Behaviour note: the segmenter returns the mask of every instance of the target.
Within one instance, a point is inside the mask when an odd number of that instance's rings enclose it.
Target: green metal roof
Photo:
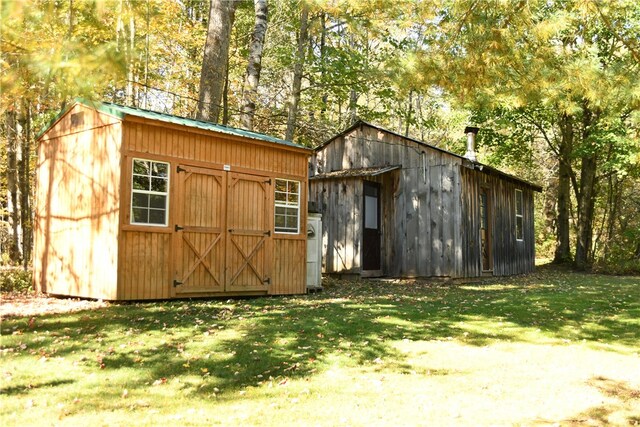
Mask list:
[[[77,103],[81,104],[107,114],[123,119],[128,115],[180,125],[237,136],[298,148],[309,150],[307,147],[282,139],[242,129],[225,126],[204,121],[191,119],[153,111],[130,107],[120,105],[106,102],[92,101],[84,99],[76,99],[76,102],[60,113],[47,129],[60,117],[66,113],[71,107]],[[45,133],[45,129],[38,137]]]

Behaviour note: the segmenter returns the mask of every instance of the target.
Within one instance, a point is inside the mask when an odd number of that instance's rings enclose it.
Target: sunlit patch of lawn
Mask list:
[[[597,276],[542,269],[534,275],[455,284],[414,281],[326,281],[325,292],[305,296],[228,300],[207,300],[122,304],[72,314],[6,319],[2,322],[2,366],[0,372],[0,421],[4,425],[153,425],[173,423],[184,425],[539,425],[554,424],[569,425],[632,424],[640,421],[640,278]]]

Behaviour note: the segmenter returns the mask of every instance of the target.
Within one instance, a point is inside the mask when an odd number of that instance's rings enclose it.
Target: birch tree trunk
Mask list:
[[[217,123],[220,111],[220,106],[226,73],[231,31],[233,24],[238,0],[211,0],[210,7],[207,34],[204,50],[199,90],[199,98],[197,118]]]
[[[242,111],[241,122],[243,127],[249,130],[253,130],[253,121],[255,113],[258,86],[260,77],[262,55],[267,27],[268,9],[266,0],[254,0],[255,16],[255,26],[252,36],[244,85]]]
[[[308,18],[309,8],[305,1],[301,5],[302,8],[300,18],[300,28],[297,41],[296,60],[293,76],[292,91],[289,99],[289,103],[287,125],[285,137],[286,140],[292,140],[294,136],[301,91],[302,77],[305,58],[305,49],[308,42]]]
[[[19,164],[19,181],[20,203],[20,220],[22,231],[22,252],[23,266],[26,271],[30,261],[32,249],[32,216],[30,198],[31,200],[31,169],[30,165],[31,153],[31,109],[28,101],[23,102],[22,111],[20,119],[22,131],[21,146],[21,158]]]

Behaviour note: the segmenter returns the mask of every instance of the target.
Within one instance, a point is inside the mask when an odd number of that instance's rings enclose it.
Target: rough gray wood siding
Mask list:
[[[461,181],[459,175],[462,159],[404,138],[366,126],[361,126],[348,133],[340,136],[317,152],[311,163],[311,175],[346,169],[392,165],[401,165],[402,169],[375,177],[317,180],[311,180],[309,200],[314,201],[323,216],[324,272],[329,273],[359,273],[361,269],[362,179],[378,182],[382,185],[382,267],[385,275],[406,277],[429,276],[444,276],[457,277],[462,275]]]
[[[534,203],[533,189],[491,174],[462,167],[461,174],[463,185],[463,210],[464,214],[462,218],[464,261],[463,274],[467,277],[476,277],[482,275],[480,248],[480,222],[479,191],[482,186],[488,189],[492,214],[490,216],[492,235],[492,243],[493,275],[500,276],[526,273],[534,270],[535,264]],[[521,241],[516,240],[515,229],[515,189],[523,190],[523,237]]]

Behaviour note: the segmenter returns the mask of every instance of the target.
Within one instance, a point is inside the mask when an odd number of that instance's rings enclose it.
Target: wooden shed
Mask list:
[[[367,123],[359,121],[340,134],[317,147],[310,163],[310,201],[323,216],[323,272],[361,276],[420,277],[475,277],[483,275],[509,275],[529,272],[534,269],[535,255],[534,228],[534,191],[541,191],[541,187],[477,162],[473,156],[465,157]]]
[[[36,175],[34,279],[37,290],[50,294],[113,300],[144,300],[227,295],[297,294],[306,292],[306,225],[309,149],[287,141],[252,132],[114,104],[79,101],[64,111],[40,137]]]

